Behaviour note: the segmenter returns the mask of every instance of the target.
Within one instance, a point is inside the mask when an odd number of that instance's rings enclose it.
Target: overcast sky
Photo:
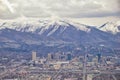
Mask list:
[[[57,16],[63,18],[65,17],[70,18],[87,18],[92,17],[90,18],[99,17],[107,17],[111,16],[120,17],[120,8],[119,3],[120,5],[120,0],[0,0],[0,19],[12,19],[17,18],[22,16],[36,18],[42,18],[46,17]]]

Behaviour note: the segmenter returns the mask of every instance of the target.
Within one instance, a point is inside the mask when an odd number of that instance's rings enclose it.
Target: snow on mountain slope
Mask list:
[[[120,21],[116,21],[118,22],[108,22],[103,25],[100,27],[98,28],[101,30],[107,32],[111,32],[109,33],[115,34],[120,32]]]
[[[4,28],[14,29],[15,30],[25,32],[23,31],[28,32],[33,32],[40,26],[45,24],[43,23],[41,23],[41,24],[35,21],[30,22],[32,21],[28,22],[27,21],[23,22],[14,21],[12,22],[4,22],[4,23],[0,25],[0,29],[6,29]]]
[[[16,43],[21,45],[22,46],[27,45],[25,44],[30,45],[32,44],[36,45],[44,43],[44,44],[49,43],[51,44],[52,41],[52,45],[60,43],[61,44],[65,43],[80,44],[84,45],[88,44],[95,45],[104,44],[108,46],[109,43],[109,46],[113,46],[115,42],[117,45],[119,41],[119,37],[118,39],[115,38],[117,37],[111,34],[106,32],[107,31],[103,32],[105,27],[105,31],[107,27],[109,29],[108,27],[113,27],[114,25],[115,24],[118,28],[119,22],[113,24],[113,23],[107,23],[102,26],[98,29],[95,27],[89,26],[82,24],[69,20],[57,19],[58,20],[45,19],[41,19],[39,20],[24,20],[10,21],[0,22],[0,41],[3,45],[4,44],[8,42],[9,44]],[[103,28],[103,31],[100,31],[102,30]],[[9,42],[13,41],[12,42],[12,43]],[[101,30],[99,30],[100,28]],[[14,34],[14,38],[13,36]],[[4,42],[5,41],[7,42]]]
[[[0,29],[3,29],[7,28],[15,30],[24,32],[28,32],[37,33],[41,35],[42,34],[47,30],[50,30],[48,34],[46,35],[48,36],[52,34],[56,31],[62,26],[64,28],[61,29],[61,33],[64,32],[65,29],[66,31],[67,27],[71,27],[71,26],[76,28],[77,30],[81,30],[87,32],[91,31],[90,30],[90,28],[86,25],[81,24],[79,23],[73,22],[69,20],[57,20],[45,19],[41,20],[43,19],[39,20],[27,21],[20,21],[6,22],[0,24]]]

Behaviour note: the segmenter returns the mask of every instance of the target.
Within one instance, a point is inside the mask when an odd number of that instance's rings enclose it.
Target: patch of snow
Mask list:
[[[120,21],[116,21],[118,22],[109,22],[107,23],[103,26],[99,28],[101,30],[107,32],[112,32],[110,33],[115,34],[119,32],[120,32],[119,28],[117,27],[120,26]]]

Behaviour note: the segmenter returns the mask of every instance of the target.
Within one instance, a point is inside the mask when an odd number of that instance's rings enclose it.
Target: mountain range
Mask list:
[[[40,20],[34,21],[36,20],[31,21],[27,20],[29,21],[24,21],[0,22],[0,51],[7,51],[5,50],[12,51],[31,51],[33,50],[45,52],[47,53],[51,51],[52,49],[53,51],[60,50],[71,50],[71,48],[76,47],[78,47],[90,45],[96,47],[102,45],[106,46],[104,47],[116,48],[120,48],[120,21],[114,22],[108,22],[99,27],[95,26],[91,26],[79,23],[74,21],[68,20]]]

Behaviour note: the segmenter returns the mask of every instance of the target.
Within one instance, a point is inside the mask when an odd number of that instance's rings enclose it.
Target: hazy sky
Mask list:
[[[120,0],[0,0],[0,19],[12,19],[17,18],[22,16],[31,17],[39,18],[44,17],[42,18],[47,17],[56,16],[61,17],[78,18],[84,18],[93,17],[91,18],[98,17],[104,17],[115,16],[119,16],[120,18],[120,8],[119,3],[120,5]]]

